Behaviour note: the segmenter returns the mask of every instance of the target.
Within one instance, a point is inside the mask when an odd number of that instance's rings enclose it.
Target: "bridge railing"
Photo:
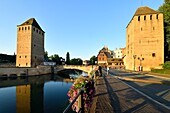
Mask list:
[[[84,106],[83,102],[84,104],[83,96],[84,90],[84,86],[83,88],[79,90],[79,92],[73,100],[67,107],[63,112],[63,113],[67,113],[71,108],[72,106],[76,101],[78,98],[78,106],[79,110],[78,113],[84,113]],[[90,77],[94,80],[94,84],[96,81],[96,75],[95,70]],[[97,69],[97,71],[98,71],[98,70]]]

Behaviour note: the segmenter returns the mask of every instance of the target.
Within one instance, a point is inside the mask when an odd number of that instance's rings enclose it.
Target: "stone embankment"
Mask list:
[[[53,68],[52,70],[51,66],[38,66],[35,68],[16,68],[18,67],[12,68],[0,68],[0,76],[10,76],[8,77],[13,76],[23,76],[27,75],[31,76],[34,75],[40,75],[49,74],[53,72]]]

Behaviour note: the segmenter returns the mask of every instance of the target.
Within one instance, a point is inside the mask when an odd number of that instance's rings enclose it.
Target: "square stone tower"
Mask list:
[[[19,67],[36,67],[36,66],[41,64],[44,60],[44,35],[45,33],[41,28],[37,22],[34,18],[31,18],[22,24],[17,26],[17,49],[16,62],[16,66]]]
[[[133,70],[139,70],[139,66],[142,66],[144,72],[145,71],[150,71],[151,68],[160,68],[160,64],[163,64],[164,62],[164,21],[163,14],[150,8],[146,6],[142,7],[139,7],[136,11],[134,15],[131,20],[127,26],[126,31],[126,52],[125,63],[126,69]]]

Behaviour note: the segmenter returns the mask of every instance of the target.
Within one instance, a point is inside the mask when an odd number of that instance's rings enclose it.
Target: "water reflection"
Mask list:
[[[23,79],[19,78],[16,79],[11,81],[11,80],[2,81],[2,83],[0,82],[0,113],[48,113],[58,113],[63,112],[63,111],[69,103],[68,102],[68,98],[67,93],[69,89],[73,83],[71,82],[64,82],[64,79],[55,75],[48,75],[44,76],[39,76],[31,77]],[[7,88],[1,88],[3,87],[1,86],[5,87]],[[6,105],[10,105],[11,106],[6,106]],[[7,98],[3,97],[7,96]],[[5,85],[3,83],[2,85],[3,81]],[[10,86],[12,85],[13,87]],[[12,88],[12,93],[11,91]]]

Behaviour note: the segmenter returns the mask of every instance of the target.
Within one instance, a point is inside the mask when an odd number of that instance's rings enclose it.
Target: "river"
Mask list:
[[[67,92],[68,92],[70,87],[72,86],[73,82],[69,81],[69,79],[64,79],[60,76],[56,75],[40,75],[42,76],[37,76],[25,78],[18,78],[20,77],[13,79],[9,78],[5,80],[0,79],[0,113],[62,113],[69,103],[68,100]],[[72,76],[74,74],[70,73],[71,77]],[[76,73],[75,76],[77,76]]]

